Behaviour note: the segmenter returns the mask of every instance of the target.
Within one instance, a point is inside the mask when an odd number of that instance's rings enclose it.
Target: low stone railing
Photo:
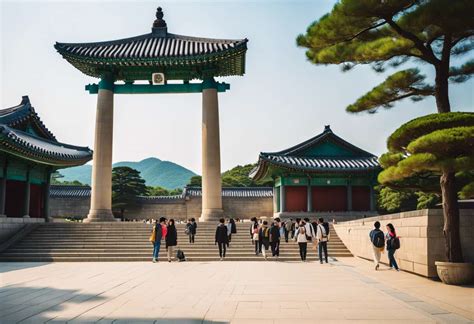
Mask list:
[[[443,211],[439,209],[426,209],[372,217],[338,223],[334,226],[338,235],[353,255],[372,260],[372,248],[369,235],[375,221],[380,221],[381,229],[386,233],[386,224],[392,223],[400,237],[401,247],[395,254],[400,269],[428,277],[437,277],[435,261],[445,261],[445,242],[443,234]],[[465,262],[474,262],[474,209],[462,209],[460,213],[461,241]],[[388,263],[386,251],[382,256],[382,262]]]

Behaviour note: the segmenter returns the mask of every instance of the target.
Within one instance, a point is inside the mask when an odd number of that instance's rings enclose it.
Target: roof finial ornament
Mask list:
[[[325,127],[324,131],[327,132],[332,132],[331,127],[330,129],[330,125],[325,125]]]
[[[156,13],[156,19],[153,24],[153,28],[166,28],[167,26],[165,19],[164,21],[163,18],[164,14],[161,7],[158,7]]]

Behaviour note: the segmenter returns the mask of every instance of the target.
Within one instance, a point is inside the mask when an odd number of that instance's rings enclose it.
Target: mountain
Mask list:
[[[125,161],[112,164],[114,167],[121,166],[127,166],[140,171],[142,177],[146,182],[146,186],[159,186],[169,190],[183,187],[188,183],[190,178],[196,175],[194,172],[170,161],[163,161],[157,158],[151,157],[138,162]],[[64,176],[59,181],[72,181],[76,180],[82,183],[91,185],[91,178],[92,166],[88,164],[85,165],[59,170],[60,174]]]

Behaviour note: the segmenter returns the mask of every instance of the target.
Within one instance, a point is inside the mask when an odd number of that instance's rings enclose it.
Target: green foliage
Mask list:
[[[410,192],[407,192],[394,190],[388,187],[383,187],[380,191],[378,197],[378,203],[379,207],[388,212],[391,213],[399,212],[408,210],[412,210],[416,208],[416,198],[414,194]]]
[[[182,194],[182,189],[177,189],[169,190],[158,186],[156,187],[147,187],[147,193],[145,193],[149,196],[173,196]]]
[[[440,196],[432,193],[416,192],[416,196],[418,197],[417,202],[417,209],[423,209],[432,208],[437,204],[441,202]]]
[[[467,197],[471,195],[471,184],[474,180],[474,126],[470,126],[474,123],[474,114],[457,112],[431,115],[415,119],[403,125],[390,136],[388,142],[388,147],[393,149],[381,157],[384,170],[379,174],[378,179],[381,184],[395,188],[416,189],[425,192],[432,191],[417,184],[421,174],[439,175],[446,170],[456,172],[456,185],[461,197]],[[423,198],[421,202],[432,202],[431,198]]]
[[[436,82],[446,88],[448,80],[458,83],[466,81],[474,72],[474,64],[472,60],[466,62],[459,67],[449,68],[450,56],[462,56],[468,54],[474,47],[474,21],[471,16],[474,11],[474,1],[468,0],[383,0],[341,0],[333,7],[332,11],[310,25],[305,34],[297,36],[297,45],[307,49],[306,56],[313,64],[340,64],[344,72],[359,64],[369,64],[377,72],[383,72],[388,67],[397,67],[408,61],[419,62],[420,60],[435,66],[437,74]],[[435,94],[435,86],[424,83],[424,76],[420,75],[417,69],[409,69],[392,74],[381,84],[359,99],[354,104],[347,107],[348,112],[374,112],[381,107],[390,108],[396,101],[410,97],[414,100],[420,100],[426,96]],[[449,111],[449,98],[446,107],[437,110]],[[442,95],[448,95],[446,90]]]
[[[441,115],[436,113],[417,118],[410,121],[401,126],[394,132],[390,135],[387,141],[387,146],[390,152],[403,152],[411,141],[421,136],[437,130],[465,126],[474,126],[474,113],[466,112],[455,112],[451,113],[445,113]]]
[[[404,98],[411,97],[412,100],[418,100],[424,96],[433,95],[434,91],[433,86],[426,85],[424,82],[425,76],[420,74],[418,69],[409,69],[394,73],[390,76],[382,83],[374,88],[369,92],[361,97],[353,104],[347,107],[347,111],[350,112],[355,113],[363,111],[375,112],[378,107],[390,108],[393,107],[393,103]]]
[[[248,187],[269,186],[273,186],[273,181],[267,181],[263,182],[257,181],[253,181],[249,176],[250,171],[257,165],[255,164],[246,164],[248,165],[241,166],[239,165],[229,170],[222,173],[222,187]],[[189,186],[201,186],[202,182],[201,176],[195,176],[190,179]]]
[[[83,186],[84,184],[79,181],[76,180],[72,181],[62,181],[59,179],[63,178],[63,174],[62,176],[58,171],[56,171],[51,174],[51,184],[56,185],[68,185],[79,186]]]
[[[144,180],[140,177],[140,172],[129,167],[115,167],[112,171],[112,200],[113,208],[120,209],[123,219],[123,213],[125,209],[136,205],[138,196],[146,194],[147,190]]]

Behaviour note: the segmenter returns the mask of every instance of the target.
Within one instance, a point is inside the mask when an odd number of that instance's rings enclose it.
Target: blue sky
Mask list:
[[[304,32],[309,24],[330,10],[336,1],[326,0],[300,1],[86,1],[1,1],[1,106],[8,107],[18,104],[22,95],[28,95],[44,122],[62,142],[93,147],[96,97],[84,91],[84,85],[98,81],[84,75],[62,59],[53,47],[55,41],[70,42],[103,41],[149,33],[157,5],[163,6],[169,32],[186,35],[219,38],[249,38],[246,73],[243,77],[231,77],[220,80],[231,84],[231,90],[220,95],[221,151],[222,169],[226,170],[236,165],[256,162],[259,152],[281,150],[305,140],[321,132],[326,124],[330,124],[335,133],[356,145],[375,154],[384,153],[386,137],[402,123],[419,116],[435,112],[435,105],[433,97],[413,104],[410,100],[401,101],[393,108],[373,115],[363,114],[353,115],[345,112],[345,107],[383,80],[387,74],[377,74],[368,67],[361,66],[343,74],[338,66],[314,66],[306,60],[304,50],[295,46],[295,36]],[[152,156],[178,163],[196,172],[201,173],[201,96],[197,94],[181,95],[115,95],[114,161],[130,160],[135,161]],[[450,88],[452,110],[473,111],[473,80]],[[429,76],[433,74],[430,66],[420,66]]]

